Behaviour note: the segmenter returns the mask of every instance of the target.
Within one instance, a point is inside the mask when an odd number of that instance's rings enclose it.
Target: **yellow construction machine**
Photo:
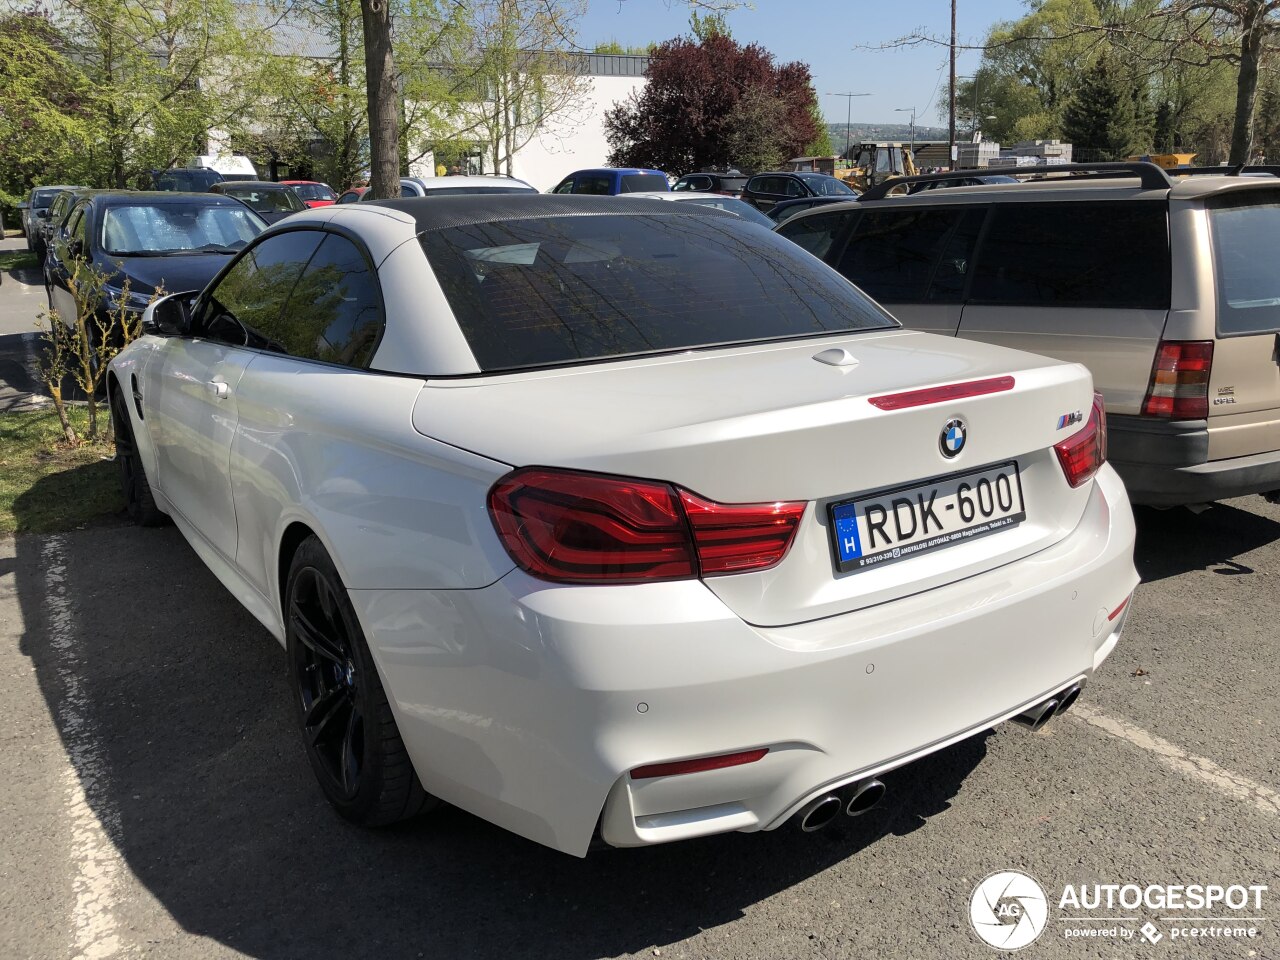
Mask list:
[[[856,189],[861,191],[893,177],[912,176],[918,173],[909,144],[902,142],[884,142],[864,141],[851,146],[848,160],[841,160],[841,166],[836,166],[835,175]]]

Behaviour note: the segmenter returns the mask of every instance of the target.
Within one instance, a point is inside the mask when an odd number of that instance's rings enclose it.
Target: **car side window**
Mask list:
[[[1049,204],[1003,203],[993,205],[990,224],[977,256],[970,296],[972,301],[995,305],[1088,306],[1168,309],[1171,295],[1171,267],[1166,203],[1150,201],[1113,202],[1060,202]]]
[[[957,262],[967,271],[976,229],[968,241],[968,251],[961,249],[958,253],[950,248],[949,242],[968,211],[959,207],[914,207],[903,209],[876,209],[864,211],[850,240],[837,264],[837,270],[881,303],[960,302],[964,286],[964,273],[956,273]],[[947,282],[934,297],[930,296],[931,284],[946,251],[952,261],[945,273]]]
[[[573,192],[577,194],[602,195],[609,195],[612,191],[612,185],[609,176],[591,176],[578,177]]]
[[[269,322],[262,332],[292,356],[361,368],[367,367],[384,326],[384,315],[379,285],[374,272],[358,247],[344,236],[326,235],[294,286],[288,301],[276,322]]]
[[[754,177],[747,183],[746,190],[755,194],[764,194],[770,191],[766,190],[768,178],[763,177]]]
[[[815,256],[825,259],[836,237],[856,214],[847,212],[816,214],[786,221],[775,230],[778,234],[791,240]]]
[[[808,195],[807,191],[799,181],[793,178],[785,178],[783,185],[783,191],[788,198],[800,198]]]
[[[293,231],[270,236],[245,252],[209,293],[202,297],[193,326],[195,335],[235,345],[288,352],[286,347],[272,339],[271,331],[276,329],[282,311],[296,283],[325,235],[317,231]]]
[[[336,203],[341,204],[354,202],[354,201],[358,200],[358,196],[352,192],[342,194],[337,200]]]
[[[88,253],[87,236],[88,219],[86,206],[81,206],[75,214],[75,221],[67,223],[67,236],[80,242],[82,252]]]
[[[423,196],[423,192],[415,185],[410,183],[402,183],[401,188],[401,193],[402,197],[418,197]]]
[[[569,194],[573,192],[574,184],[573,178],[568,178],[560,183],[553,192],[556,194]]]

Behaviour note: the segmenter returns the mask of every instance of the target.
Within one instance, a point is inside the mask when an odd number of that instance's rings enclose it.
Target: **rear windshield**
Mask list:
[[[524,194],[537,192],[532,187],[516,186],[464,186],[460,187],[428,187],[426,192],[428,196],[434,197],[458,195]]]
[[[620,193],[666,191],[670,189],[666,177],[658,174],[633,174],[621,176]]]
[[[297,195],[304,200],[312,201],[335,200],[335,195],[329,187],[318,183],[292,185],[292,188]]]
[[[223,176],[215,171],[176,170],[158,171],[153,174],[154,188],[163,191],[194,192],[207,192],[213,184],[224,180]]]
[[[892,327],[895,322],[830,269],[766,229],[729,217],[676,213],[668,215],[602,215],[537,218],[445,228],[424,232],[420,241],[481,369],[488,371],[550,365],[734,343],[773,340]]]
[[[305,209],[305,204],[290,188],[256,188],[236,186],[222,188],[223,194],[240,200],[248,205],[256,212],[265,214],[297,212]]]
[[[1218,308],[1217,327],[1219,334],[1268,333],[1280,330],[1280,272],[1275,269],[1274,250],[1280,239],[1280,198],[1258,203],[1256,194],[1228,196],[1210,206],[1209,212],[1217,285]]]

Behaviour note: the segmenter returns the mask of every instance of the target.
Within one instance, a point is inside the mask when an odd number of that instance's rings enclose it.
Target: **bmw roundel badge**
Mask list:
[[[967,437],[967,429],[963,420],[957,418],[947,421],[941,433],[939,443],[941,453],[948,458],[954,458],[963,450]]]

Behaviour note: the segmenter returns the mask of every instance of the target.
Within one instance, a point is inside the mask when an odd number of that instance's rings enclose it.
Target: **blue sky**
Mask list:
[[[946,103],[947,48],[928,45],[884,51],[854,49],[860,46],[872,47],[922,29],[945,37],[949,29],[950,0],[754,0],[753,8],[730,12],[728,19],[733,36],[741,42],[757,42],[771,51],[780,62],[802,60],[810,65],[822,109],[830,122],[844,122],[847,101],[826,94],[843,91],[871,94],[851,101],[853,122],[907,122],[910,112],[896,113],[897,108],[915,106],[921,125],[946,125],[938,119],[938,103]],[[586,48],[613,38],[625,45],[641,45],[688,33],[688,6],[681,0],[589,0],[588,12],[579,25],[578,42]],[[1024,0],[958,0],[958,38],[961,44],[979,42],[992,22],[1018,18],[1025,10]],[[959,51],[957,74],[970,74],[980,59],[975,51]]]

